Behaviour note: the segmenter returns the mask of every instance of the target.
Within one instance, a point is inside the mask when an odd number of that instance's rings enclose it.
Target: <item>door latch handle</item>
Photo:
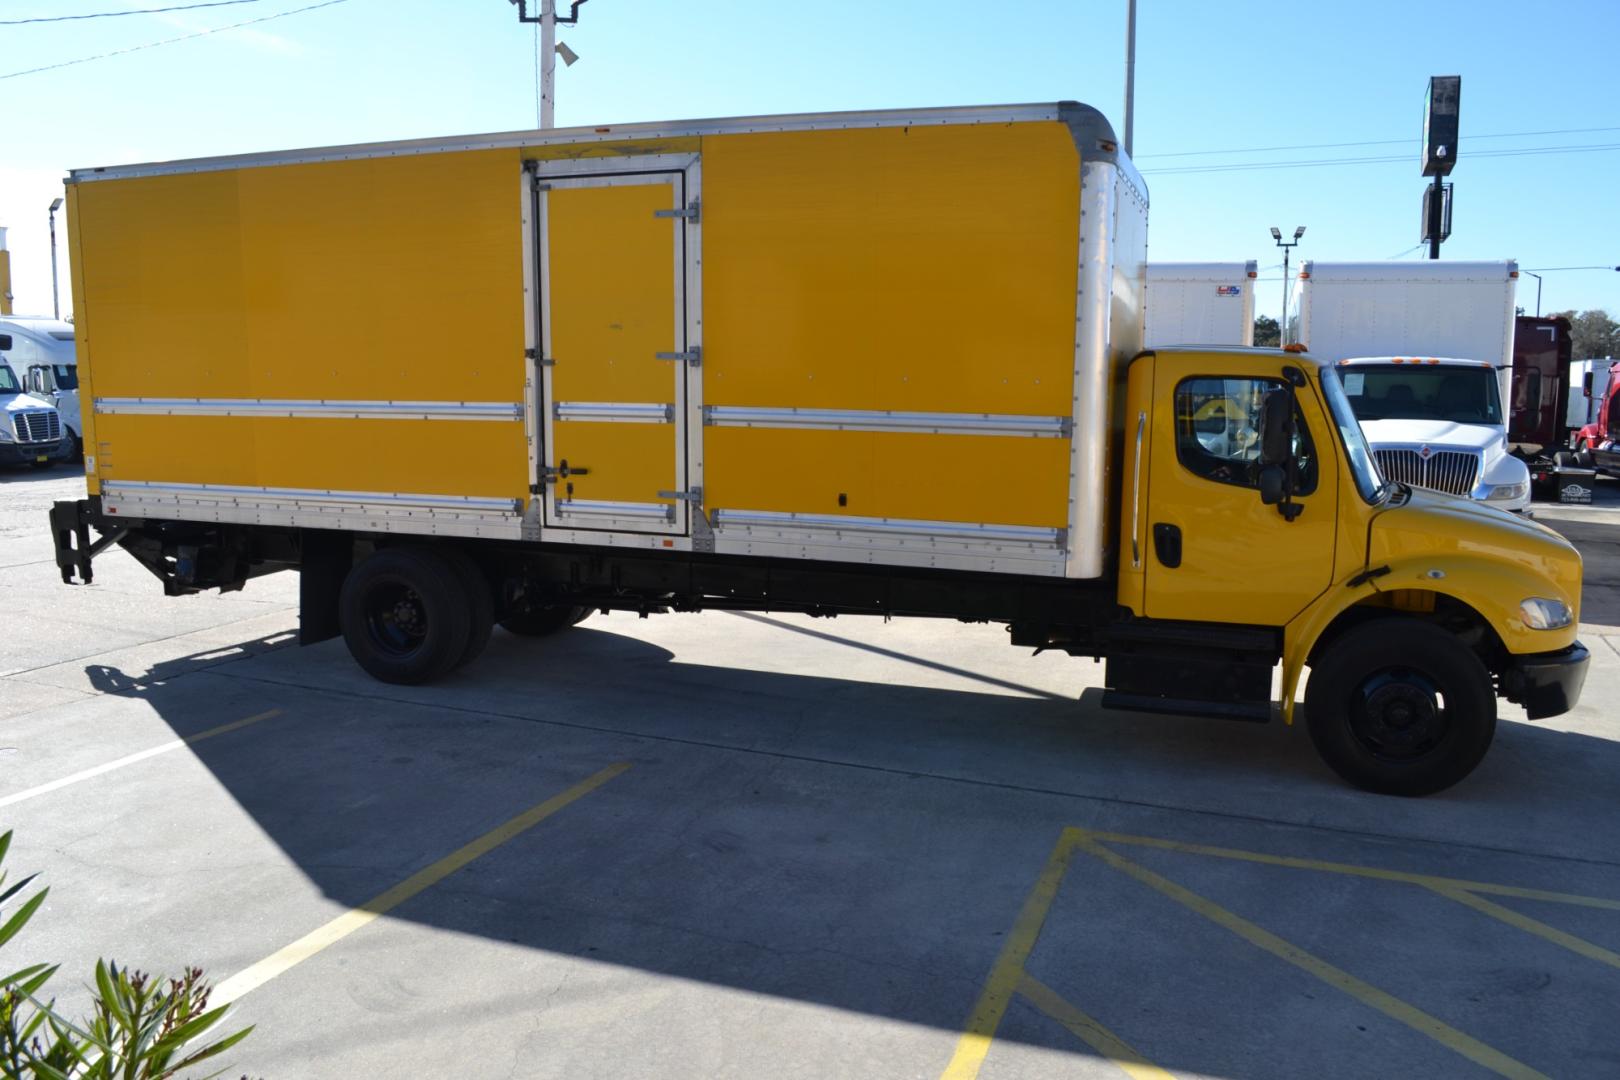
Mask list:
[[[570,466],[567,460],[563,459],[557,467],[541,466],[539,470],[544,483],[554,483],[559,479],[574,476],[581,476],[588,475],[589,469],[585,467]]]
[[[654,357],[659,360],[687,362],[694,366],[698,366],[701,361],[701,350],[698,346],[684,351],[656,352]]]
[[[1182,560],[1182,533],[1177,525],[1165,523],[1155,523],[1152,530],[1156,555],[1160,563],[1167,568],[1178,568]]]

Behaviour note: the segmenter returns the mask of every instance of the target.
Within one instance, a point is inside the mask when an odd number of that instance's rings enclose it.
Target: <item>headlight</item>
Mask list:
[[[14,437],[9,424],[0,418],[0,443],[10,443],[14,441]]]
[[[1520,606],[1521,618],[1525,625],[1531,629],[1544,630],[1560,629],[1569,625],[1572,621],[1572,613],[1569,607],[1559,600],[1544,598],[1529,598],[1522,601]]]
[[[1522,498],[1528,493],[1529,487],[1527,483],[1510,484],[1493,486],[1486,495],[1486,500],[1501,501],[1516,500]]]

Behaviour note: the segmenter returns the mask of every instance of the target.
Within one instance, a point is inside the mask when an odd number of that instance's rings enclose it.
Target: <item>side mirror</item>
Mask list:
[[[7,334],[0,334],[0,351],[9,351],[13,346],[13,340],[11,335]],[[1587,379],[1590,380],[1590,375]]]
[[[1287,481],[1287,470],[1282,464],[1267,464],[1260,468],[1258,475],[1260,497],[1263,505],[1277,505],[1282,503],[1286,495]]]
[[[1260,462],[1264,466],[1281,466],[1293,456],[1293,394],[1288,390],[1280,388],[1267,392],[1262,400]]]

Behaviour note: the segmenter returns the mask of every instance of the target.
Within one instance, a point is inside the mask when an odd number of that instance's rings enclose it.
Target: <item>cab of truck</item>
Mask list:
[[[75,343],[75,329],[73,323],[46,316],[13,316],[0,317],[0,354],[0,362],[6,363],[25,390],[34,396],[50,402],[59,414],[75,455],[82,455],[83,440]]]
[[[1498,373],[1489,362],[1459,358],[1390,356],[1343,359],[1338,365],[1343,386],[1385,476],[1412,487],[1468,498],[1505,510],[1523,512],[1529,508],[1531,497],[1530,474],[1524,461],[1511,453]]]
[[[1127,383],[1118,601],[1133,616],[1111,633],[1106,706],[1264,721],[1271,714],[1274,667],[1282,664],[1280,711],[1291,722],[1296,691],[1308,667],[1304,699],[1307,728],[1325,760],[1347,780],[1372,790],[1411,795],[1440,789],[1474,768],[1494,735],[1497,695],[1522,705],[1531,720],[1566,712],[1579,697],[1589,654],[1577,641],[1582,561],[1572,545],[1548,528],[1473,501],[1436,493],[1386,474],[1347,389],[1358,369],[1279,350],[1187,348],[1150,350],[1131,362]],[[1481,368],[1480,409],[1493,400],[1494,372]]]

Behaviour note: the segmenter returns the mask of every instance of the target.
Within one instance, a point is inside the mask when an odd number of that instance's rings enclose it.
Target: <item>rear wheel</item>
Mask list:
[[[573,605],[547,605],[542,607],[512,612],[499,621],[502,628],[513,634],[532,637],[547,636],[569,628],[584,620],[591,612],[592,608]]]
[[[489,643],[494,624],[494,605],[493,592],[489,581],[474,559],[460,548],[448,547],[440,549],[455,571],[468,604],[469,618],[469,631],[467,643],[455,666],[459,668],[478,657]]]
[[[1326,763],[1344,779],[1364,789],[1384,794],[1419,796],[1441,791],[1466,777],[1483,758],[1494,736],[1497,709],[1490,673],[1477,655],[1449,631],[1410,619],[1380,619],[1353,629],[1331,644],[1312,669],[1305,692],[1306,721],[1313,742]]]
[[[339,624],[352,656],[363,669],[381,681],[398,684],[427,683],[449,672],[463,659],[470,638],[470,604],[455,564],[445,554],[428,548],[385,548],[373,554],[348,574],[339,597]]]

